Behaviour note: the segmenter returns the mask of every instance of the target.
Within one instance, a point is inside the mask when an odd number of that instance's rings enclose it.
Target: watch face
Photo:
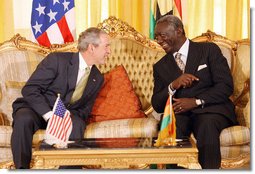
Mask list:
[[[202,104],[200,99],[196,99],[196,103],[197,105],[201,105]]]

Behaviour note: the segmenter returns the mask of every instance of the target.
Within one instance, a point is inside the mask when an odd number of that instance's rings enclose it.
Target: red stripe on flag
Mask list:
[[[71,33],[66,20],[65,16],[63,16],[57,23],[62,35],[65,42],[73,42],[74,40],[72,34],[73,33]]]
[[[41,45],[48,47],[50,47],[51,44],[47,34],[45,31],[42,35],[37,38],[38,43]]]
[[[63,129],[62,123],[63,125],[63,119],[61,118],[59,118],[59,122],[58,120],[59,124],[57,128],[56,127],[57,130],[55,134],[58,139],[60,137],[62,132],[63,132],[62,127]]]
[[[53,115],[51,120],[50,118],[51,123],[49,127],[49,133],[52,134],[52,133],[54,130],[54,129],[56,122],[56,115]]]
[[[52,116],[55,116],[51,119],[54,119],[54,123],[51,128],[50,133],[50,134],[54,135],[56,130],[56,126],[58,125],[58,116],[54,115]]]
[[[181,0],[174,0],[175,2],[176,7],[178,11],[181,18],[182,20],[182,11]]]
[[[64,127],[65,131],[64,129],[65,135],[65,139],[67,139],[66,134],[67,136],[67,134],[70,129],[72,123],[71,118],[69,115],[69,114],[66,113],[65,118],[65,126]]]
[[[56,136],[57,135],[58,127],[59,129],[60,120],[59,116],[56,116],[56,123],[57,123],[55,127],[54,125],[54,130],[52,134],[52,135]]]
[[[66,124],[68,124],[68,120],[67,115],[69,114],[66,113],[64,117],[63,130],[63,136],[62,137],[65,141],[66,139],[67,129],[66,128]]]

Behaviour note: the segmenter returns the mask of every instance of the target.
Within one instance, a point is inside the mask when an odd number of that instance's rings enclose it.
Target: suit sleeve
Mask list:
[[[212,84],[208,89],[201,93],[197,96],[196,97],[204,100],[206,105],[207,104],[215,104],[224,103],[229,100],[230,95],[233,93],[233,79],[226,59],[223,55],[220,49],[216,44],[212,44],[212,46],[209,53],[209,59],[210,69],[212,77]]]
[[[157,73],[157,69],[154,65],[153,69],[154,85],[153,93],[151,101],[153,107],[155,111],[159,113],[163,113],[164,111],[165,105],[169,95],[168,94],[168,86],[165,85],[158,72]]]
[[[36,69],[30,77],[25,85],[22,90],[22,94],[25,100],[31,108],[39,114],[42,115],[46,113],[51,110],[49,103],[46,99],[43,94],[56,77],[58,64],[57,59],[53,54],[49,54],[42,62],[40,62]]]

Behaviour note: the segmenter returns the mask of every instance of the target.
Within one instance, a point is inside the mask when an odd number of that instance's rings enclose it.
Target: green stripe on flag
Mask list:
[[[150,11],[150,26],[149,33],[150,39],[154,39],[154,30],[156,21],[155,20],[154,15],[152,11]]]
[[[150,39],[154,39],[154,30],[156,22],[155,8],[156,0],[150,0],[150,20],[149,31],[149,35]]]
[[[169,115],[165,117],[164,116],[161,124],[161,128],[160,129],[161,131],[167,127],[170,121],[170,119]]]

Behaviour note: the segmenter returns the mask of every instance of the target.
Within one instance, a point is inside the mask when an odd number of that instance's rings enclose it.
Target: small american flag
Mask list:
[[[75,19],[74,0],[33,0],[32,9],[31,22],[31,26],[34,38],[33,40],[38,42],[41,45],[45,46],[50,47],[51,44],[59,44],[69,42],[73,42],[75,39]]]
[[[62,142],[66,143],[68,140],[72,130],[72,121],[70,116],[70,112],[68,111],[64,105],[64,104],[60,98],[60,96],[59,95],[54,105],[53,111],[53,115],[49,120],[46,130],[46,135],[49,135],[60,142]]]

